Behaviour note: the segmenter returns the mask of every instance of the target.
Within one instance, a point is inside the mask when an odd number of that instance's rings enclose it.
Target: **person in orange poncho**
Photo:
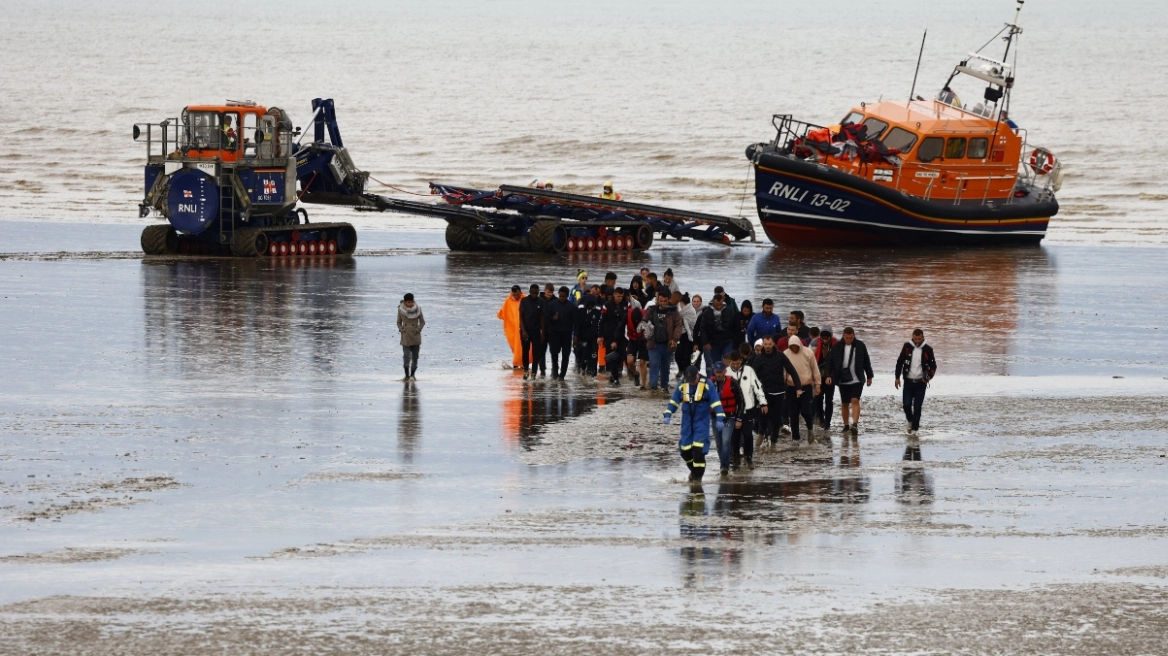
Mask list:
[[[511,292],[505,300],[496,317],[503,321],[504,334],[513,353],[513,369],[522,368],[522,346],[519,307],[520,302],[524,297],[519,286],[515,285],[511,288]]]

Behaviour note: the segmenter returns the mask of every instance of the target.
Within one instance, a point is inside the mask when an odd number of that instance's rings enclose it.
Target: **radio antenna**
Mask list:
[[[923,55],[923,50],[927,36],[927,27],[926,27],[923,35],[915,71],[914,72],[914,77],[911,90],[910,91],[909,102],[911,103],[915,96],[915,86],[917,82],[920,67]]]

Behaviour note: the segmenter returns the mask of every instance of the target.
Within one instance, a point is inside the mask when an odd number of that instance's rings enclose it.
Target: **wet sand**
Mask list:
[[[1161,653],[1166,624],[1168,421],[1163,257],[1154,249],[1053,248],[982,253],[976,258],[921,252],[844,255],[669,245],[646,254],[572,260],[521,256],[507,260],[446,254],[429,234],[361,236],[368,249],[353,260],[279,265],[250,262],[140,259],[117,249],[50,257],[23,253],[0,260],[0,354],[0,652],[5,653],[694,653]],[[494,313],[511,282],[566,281],[577,266],[629,275],[642,264],[674,267],[685,288],[705,290],[727,282],[738,299],[770,295],[808,311],[811,322],[854,323],[873,351],[877,370],[856,442],[820,432],[812,444],[781,443],[756,454],[756,468],[691,491],[675,449],[676,429],[659,424],[665,397],[569,376],[567,383],[525,382],[500,365],[507,356]],[[906,439],[890,374],[895,347],[916,323],[926,326],[943,368],[928,398],[921,439]],[[418,383],[402,384],[393,312],[403,291],[417,293],[428,320]],[[879,281],[854,294],[855,274]]]

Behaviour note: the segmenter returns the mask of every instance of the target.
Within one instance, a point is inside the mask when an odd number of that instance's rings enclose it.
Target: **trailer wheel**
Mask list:
[[[461,226],[453,224],[448,224],[445,235],[447,245],[450,250],[455,251],[473,251],[478,242],[478,237],[471,231]]]
[[[142,231],[140,242],[144,253],[148,255],[162,255],[176,252],[178,244],[178,234],[171,225],[149,225]]]
[[[528,241],[533,251],[552,253],[562,251],[566,245],[566,232],[558,221],[544,220],[535,223],[528,232]],[[557,249],[557,237],[559,242]]]
[[[650,248],[653,242],[653,232],[648,225],[642,225],[637,229],[636,236],[636,248],[644,250]]]

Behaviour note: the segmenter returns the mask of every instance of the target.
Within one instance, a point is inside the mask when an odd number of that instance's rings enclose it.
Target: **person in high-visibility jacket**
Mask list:
[[[604,185],[602,194],[599,197],[603,199],[619,201],[623,199],[619,193],[614,192],[612,181],[606,181]]]
[[[710,449],[709,426],[712,415],[715,419],[717,431],[724,430],[725,416],[716,386],[709,384],[705,378],[700,376],[696,367],[691,366],[686,369],[684,382],[676,387],[667,409],[664,414],[664,424],[670,424],[673,415],[680,406],[682,412],[679,448],[682,459],[690,470],[690,482],[701,482],[706,466],[705,458]]]

